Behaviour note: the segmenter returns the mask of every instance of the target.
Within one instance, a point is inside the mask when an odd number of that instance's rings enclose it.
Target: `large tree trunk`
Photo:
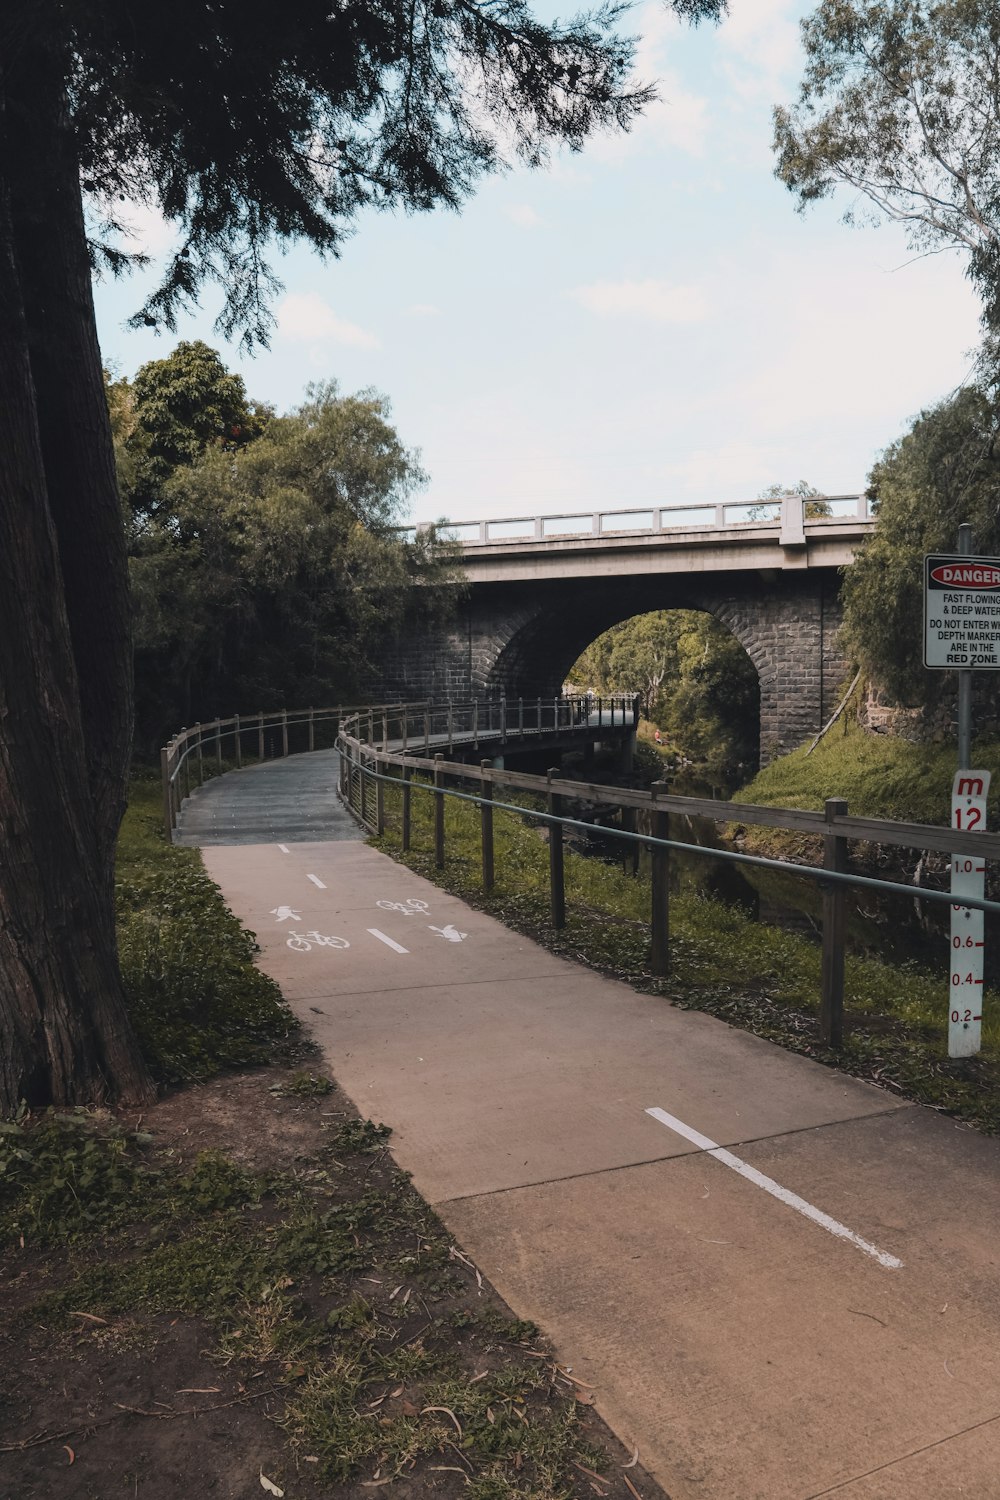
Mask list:
[[[151,1086],[128,1021],[117,960],[113,906],[113,851],[123,805],[130,730],[129,632],[121,523],[89,287],[79,187],[56,59],[28,45],[0,81],[0,1114],[25,1099],[31,1104],[149,1097]]]

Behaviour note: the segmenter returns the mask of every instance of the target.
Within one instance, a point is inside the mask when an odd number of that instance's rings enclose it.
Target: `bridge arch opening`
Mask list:
[[[656,742],[673,765],[699,767],[713,784],[732,789],[757,770],[760,738],[760,681],[758,671],[742,643],[727,626],[706,610],[666,609],[629,616],[594,638],[572,665],[563,686],[567,692],[630,693],[640,698],[643,733]]]
[[[740,613],[689,594],[665,600],[663,589],[605,585],[568,591],[545,607],[510,616],[505,640],[491,642],[491,661],[484,676],[486,691],[508,697],[554,697],[569,683],[578,690],[639,693],[650,738],[658,727],[676,760],[712,766],[713,781],[746,779],[758,765],[761,739],[761,677],[770,669],[766,645]]]

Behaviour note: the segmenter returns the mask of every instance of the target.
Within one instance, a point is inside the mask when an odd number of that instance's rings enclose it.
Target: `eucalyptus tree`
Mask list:
[[[132,728],[130,609],[125,546],[91,288],[94,261],[119,271],[128,263],[115,234],[129,200],[158,208],[178,230],[178,245],[138,321],[172,326],[208,280],[222,289],[221,330],[253,342],[266,337],[276,279],[267,261],[268,244],[299,240],[334,255],[362,209],[458,207],[483,174],[513,159],[539,163],[554,144],[578,148],[597,129],[626,129],[652,94],[630,80],[631,42],[617,33],[620,11],[612,5],[562,24],[541,24],[522,0],[283,0],[146,0],[6,0],[0,10],[0,725],[0,1111],[28,1102],[147,1097],[151,1087],[127,1020],[113,939],[113,853],[124,804]],[[695,15],[716,8],[703,0],[677,0],[680,12]]]
[[[982,302],[983,322],[992,346],[1000,332],[1000,11],[995,0],[824,0],[801,25],[807,63],[796,105],[776,109],[774,118],[777,173],[804,207],[843,186],[853,191],[845,221],[902,222],[914,249],[925,254],[952,248],[965,254],[967,271]]]

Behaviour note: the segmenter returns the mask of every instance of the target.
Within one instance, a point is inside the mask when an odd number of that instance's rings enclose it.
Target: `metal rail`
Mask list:
[[[459,542],[470,548],[522,541],[552,541],[707,529],[720,530],[754,525],[779,527],[785,534],[800,533],[803,525],[820,528],[831,523],[859,522],[867,524],[873,520],[866,494],[860,494],[815,497],[811,504],[823,507],[825,514],[804,516],[804,509],[811,501],[799,496],[745,502],[669,505],[485,519],[465,522],[441,521],[394,529],[410,538],[433,530],[442,539]]]
[[[390,784],[401,791],[402,849],[410,848],[412,790],[434,796],[434,855],[437,868],[445,864],[444,799],[448,797],[480,806],[483,885],[489,891],[494,883],[493,813],[502,809],[544,823],[550,830],[550,908],[554,928],[565,925],[563,838],[566,828],[593,832],[593,825],[559,813],[564,798],[649,812],[652,832],[645,834],[626,827],[601,827],[604,834],[650,852],[652,865],[650,927],[652,973],[665,976],[669,970],[669,860],[672,851],[778,871],[818,882],[823,892],[820,1028],[823,1041],[835,1048],[843,1043],[845,891],[852,886],[939,904],[954,905],[951,893],[855,873],[848,869],[848,841],[852,839],[989,859],[1000,859],[1000,835],[967,833],[924,825],[847,816],[847,802],[828,798],[823,814],[671,796],[660,782],[646,792],[564,780],[554,770],[542,777],[495,768],[485,759],[479,767],[444,760],[443,754],[421,757],[361,739],[357,719],[345,721],[338,739],[341,797],[365,826],[380,837],[385,827],[385,788]],[[719,822],[750,822],[812,833],[823,838],[824,866],[783,861],[727,850],[708,849],[670,836],[670,815],[707,816]],[[545,799],[545,811],[495,799],[497,786],[527,791]],[[1000,902],[963,898],[961,904],[1000,917]],[[461,791],[447,781],[479,783],[477,792]],[[415,772],[433,779],[415,781]]]
[[[342,707],[281,710],[217,719],[180,730],[161,751],[164,829],[171,840],[181,807],[195,785],[201,786],[206,778],[206,759],[212,775],[220,773],[229,759],[240,769],[242,765],[317,749],[317,732],[327,725],[339,726],[348,717],[362,743],[379,742],[385,750],[392,742],[405,752],[409,746],[422,746],[426,753],[437,747],[494,745],[503,748],[511,741],[543,737],[547,740],[589,729],[616,734],[633,731],[638,721],[637,701],[630,694],[600,698],[581,696],[527,699],[490,698],[436,705],[429,702],[383,705],[374,708]],[[318,734],[332,746],[337,736]]]

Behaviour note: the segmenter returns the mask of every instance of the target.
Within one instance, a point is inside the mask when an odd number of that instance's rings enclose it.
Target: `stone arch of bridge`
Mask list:
[[[717,600],[693,590],[665,590],[661,581],[658,589],[587,589],[586,597],[549,604],[507,620],[507,640],[502,644],[494,637],[497,653],[483,683],[489,693],[528,697],[556,695],[582,651],[609,628],[624,621],[654,611],[684,609],[707,613],[719,620],[742,645],[760,677],[767,677],[771,665],[766,643],[753,627],[753,622],[724,600]]]
[[[703,581],[696,576],[574,581],[540,590],[507,591],[501,611],[483,593],[470,607],[470,643],[474,641],[471,680],[487,692],[512,697],[556,696],[572,664],[588,644],[613,624],[654,610],[683,609],[702,611],[714,616],[738,640],[756,669],[760,690],[760,763],[793,747],[818,730],[833,707],[845,666],[835,641],[840,622],[836,582],[807,575],[766,579],[755,573],[745,578],[732,578],[720,589],[718,577]]]

